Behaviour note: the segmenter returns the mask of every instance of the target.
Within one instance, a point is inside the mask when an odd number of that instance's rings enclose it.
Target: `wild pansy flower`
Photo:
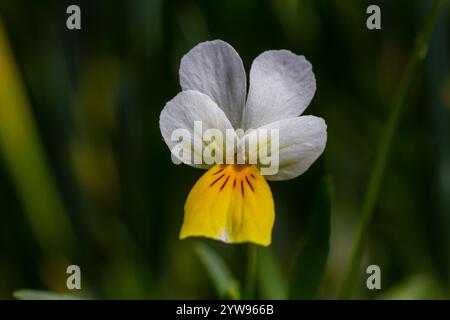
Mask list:
[[[300,116],[312,100],[316,87],[312,66],[305,58],[286,50],[273,50],[264,52],[256,58],[251,65],[248,95],[246,91],[247,81],[242,61],[232,46],[220,40],[199,43],[182,58],[179,72],[182,91],[165,106],[160,115],[160,127],[163,138],[176,159],[189,165],[208,170],[196,183],[189,194],[185,204],[185,215],[180,234],[181,239],[192,236],[203,236],[231,243],[251,242],[266,246],[271,243],[271,233],[275,218],[272,194],[266,179],[275,181],[295,178],[305,172],[324,150],[327,138],[326,125],[323,119],[312,116]],[[232,131],[233,138],[239,142],[235,145],[210,142],[217,149],[209,154],[196,149],[195,137],[201,136],[208,129],[216,129],[223,133]],[[277,130],[276,140],[270,137],[260,141],[256,148],[249,148],[243,156],[244,162],[240,162],[235,155],[240,147],[246,145],[253,131],[248,129],[271,131]],[[262,156],[258,154],[258,162],[252,164],[245,160],[265,148],[271,149],[268,155],[278,155],[279,166],[274,174],[263,175]],[[189,145],[183,155],[174,149],[181,144],[179,139],[173,137],[173,133],[181,128],[189,137],[181,142]],[[216,159],[232,153],[234,162],[221,162]],[[200,147],[207,148],[208,142],[200,139]],[[203,161],[195,163],[191,157],[200,156]],[[200,132],[194,128],[194,123],[200,123],[202,127]]]

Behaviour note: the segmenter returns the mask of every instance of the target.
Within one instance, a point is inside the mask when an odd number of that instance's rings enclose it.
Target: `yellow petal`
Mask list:
[[[256,167],[252,165],[216,165],[205,173],[197,182],[192,189],[185,204],[185,213],[183,225],[180,234],[181,239],[192,236],[203,236],[231,243],[251,242],[265,246],[269,245],[271,241],[271,233],[274,222],[274,203],[269,185],[261,175]]]

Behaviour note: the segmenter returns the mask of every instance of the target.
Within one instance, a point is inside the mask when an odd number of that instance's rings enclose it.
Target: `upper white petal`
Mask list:
[[[256,129],[257,131],[261,129],[279,129],[279,147],[278,151],[279,167],[278,173],[274,175],[265,175],[266,180],[286,180],[294,178],[304,173],[323,152],[326,144],[327,136],[325,121],[321,118],[313,116],[301,116],[277,121]],[[255,152],[255,150],[250,150],[250,152]],[[270,156],[274,157],[274,152]]]
[[[240,126],[243,107],[245,103],[246,87],[246,76],[242,61],[238,54],[232,46],[225,42],[220,40],[217,40],[200,43],[192,49],[182,58],[179,72],[180,76],[180,83],[183,90],[196,90],[210,96],[225,113],[232,124],[237,128]]]
[[[197,136],[198,140],[202,142],[202,149],[206,148],[207,143],[202,139],[204,131],[208,129],[218,129],[224,133],[226,129],[234,129],[225,114],[209,96],[194,90],[189,90],[181,92],[166,104],[160,115],[160,130],[165,142],[171,150],[179,141],[172,141],[172,133],[177,129],[185,129],[190,133],[191,140],[183,140],[183,144],[189,145],[193,147],[194,131],[194,121],[202,121],[202,131],[201,136]],[[195,164],[191,162],[184,162],[194,167],[203,168],[208,168],[212,165],[200,164]],[[202,151],[192,150],[200,155]]]
[[[302,56],[296,55],[289,51],[285,50],[273,50],[264,52],[255,59],[252,65],[250,73],[250,87],[246,105],[244,109],[242,125],[245,129],[256,128],[278,120],[299,116],[309,104],[313,97],[316,89],[316,83],[311,64]]]

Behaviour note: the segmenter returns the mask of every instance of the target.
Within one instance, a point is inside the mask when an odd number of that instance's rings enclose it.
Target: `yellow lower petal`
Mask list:
[[[265,246],[269,245],[271,241],[271,233],[274,222],[274,203],[269,185],[261,175],[256,167],[252,165],[216,165],[205,173],[196,183],[189,194],[185,204],[185,213],[183,225],[180,234],[181,239],[192,236],[203,236],[231,243],[251,242]]]

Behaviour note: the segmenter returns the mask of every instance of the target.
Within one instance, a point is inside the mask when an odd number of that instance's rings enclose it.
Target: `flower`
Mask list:
[[[306,171],[324,150],[327,138],[326,125],[323,119],[313,116],[300,116],[312,100],[316,87],[312,66],[306,59],[287,50],[273,50],[264,52],[255,59],[251,67],[248,95],[246,95],[247,80],[242,61],[232,46],[221,40],[199,43],[182,58],[179,72],[182,91],[166,104],[160,115],[160,127],[163,138],[176,159],[189,165],[208,170],[196,183],[189,194],[185,204],[185,215],[180,234],[181,239],[192,236],[203,236],[231,243],[251,242],[265,246],[270,244],[275,215],[274,204],[270,188],[266,180],[285,180],[297,177]],[[265,143],[277,147],[275,151],[279,157],[279,168],[275,174],[262,176],[262,163],[219,163],[213,161],[214,152],[209,155],[192,149],[190,144],[184,156],[173,151],[179,140],[173,138],[172,133],[179,128],[190,135],[183,143],[190,143],[200,134],[194,130],[193,123],[200,121],[206,129],[214,128],[222,132],[230,130],[235,133],[241,147],[249,138],[251,133],[239,133],[239,129],[278,130],[278,146],[273,139]],[[189,160],[191,156],[200,155],[204,161],[196,164]],[[230,151],[230,145],[221,145],[220,155]],[[250,155],[260,149],[260,145],[255,149],[249,149]],[[207,147],[207,143],[203,139],[200,146]],[[232,147],[231,152],[235,154],[236,148]]]

